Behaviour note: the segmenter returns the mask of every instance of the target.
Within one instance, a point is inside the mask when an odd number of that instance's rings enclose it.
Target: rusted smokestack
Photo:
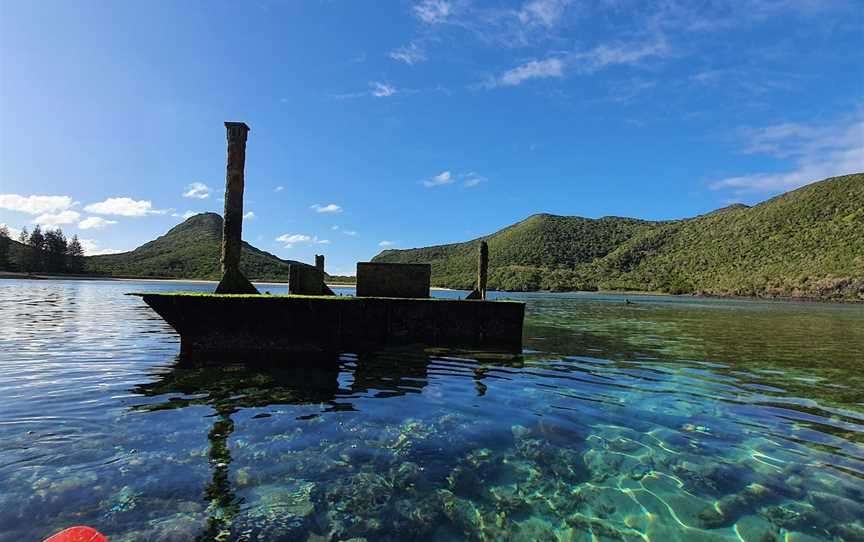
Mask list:
[[[239,266],[241,256],[244,179],[246,144],[249,127],[243,122],[225,122],[227,133],[227,167],[221,258],[222,278],[215,293],[259,293],[256,289],[240,271]]]
[[[320,272],[324,273],[324,268],[325,264],[324,263],[325,259],[324,255],[315,255],[315,266]]]

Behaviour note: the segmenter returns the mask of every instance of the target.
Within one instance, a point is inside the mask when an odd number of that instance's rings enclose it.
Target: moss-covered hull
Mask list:
[[[181,350],[185,354],[239,352],[365,352],[388,347],[415,345],[437,347],[512,352],[521,352],[524,304],[515,302],[430,299],[288,296],[246,296],[143,293],[138,295],[180,334]]]

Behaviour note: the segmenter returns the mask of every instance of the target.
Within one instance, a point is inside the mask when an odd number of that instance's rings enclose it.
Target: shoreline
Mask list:
[[[93,281],[126,282],[184,283],[201,284],[218,284],[219,280],[141,277],[125,277],[94,275],[52,274],[37,273],[39,274],[0,271],[0,279],[41,280],[70,280]],[[288,282],[261,281],[252,279],[251,283],[268,286],[287,286]],[[327,287],[346,288],[356,288],[356,283],[327,283]],[[459,291],[450,288],[438,287],[429,287],[435,291]]]
[[[552,294],[575,293],[591,294],[669,297],[704,299],[769,301],[859,305],[864,304],[864,299],[831,299],[808,297],[770,296],[744,296],[728,294],[711,294],[707,293],[693,294],[675,294],[653,291],[625,290],[597,290],[593,291],[583,290],[555,291],[544,290],[524,291],[489,290],[490,292],[509,293],[547,293]],[[217,280],[140,277],[123,277],[88,275],[68,275],[34,274],[0,271],[0,279],[45,280],[72,280],[95,281],[130,282],[181,283],[204,284],[218,284]],[[268,286],[287,286],[287,282],[260,281],[252,280],[256,284]],[[356,288],[356,284],[336,283],[326,283],[328,287],[345,288]],[[431,286],[430,291],[464,291],[459,289]]]

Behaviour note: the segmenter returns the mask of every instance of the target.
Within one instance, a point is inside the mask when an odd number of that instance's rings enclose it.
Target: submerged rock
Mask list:
[[[764,486],[755,483],[749,485],[741,492],[721,498],[714,506],[710,506],[699,513],[699,518],[703,527],[710,529],[729,526],[735,522],[744,513],[755,510],[757,506],[770,504],[778,498],[777,494]]]

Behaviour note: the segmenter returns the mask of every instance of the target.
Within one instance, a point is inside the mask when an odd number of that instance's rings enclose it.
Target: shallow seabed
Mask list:
[[[55,281],[3,281],[0,290],[0,500],[0,540],[39,540],[67,526],[89,523],[116,541],[178,540],[574,540],[675,541],[864,540],[864,307],[647,297],[580,295],[527,295],[526,352],[520,357],[501,357],[440,352],[389,352],[371,356],[344,355],[313,368],[295,366],[300,360],[273,360],[276,366],[209,366],[176,360],[178,337],[138,299],[121,295],[130,290],[177,289],[177,284]]]

